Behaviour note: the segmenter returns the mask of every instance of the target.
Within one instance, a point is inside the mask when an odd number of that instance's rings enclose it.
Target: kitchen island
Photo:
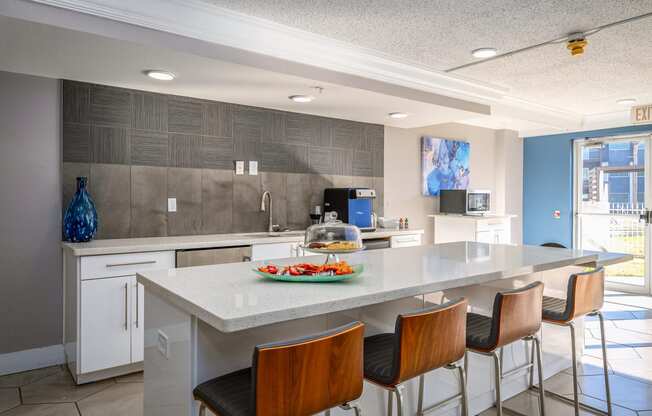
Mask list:
[[[353,320],[365,322],[367,335],[392,331],[397,313],[418,309],[431,302],[466,296],[473,311],[489,315],[495,292],[521,286],[536,280],[545,281],[547,293],[563,298],[569,274],[584,267],[627,260],[630,256],[606,255],[586,251],[537,247],[461,242],[454,243],[363,252],[343,257],[351,264],[364,264],[365,271],[359,278],[346,282],[326,284],[289,283],[262,280],[251,271],[259,262],[230,264],[143,272],[136,279],[146,287],[145,313],[145,415],[195,415],[198,409],[192,399],[192,387],[206,380],[250,365],[254,346],[261,343],[289,339],[325,330]],[[491,362],[485,357],[471,355],[469,374],[470,411],[474,414],[490,407],[493,401]],[[544,326],[542,331],[545,377],[551,376],[570,366],[570,341],[564,328]],[[432,403],[456,393],[457,381],[450,372],[436,370],[426,376],[425,405]],[[382,415],[385,411],[385,391],[366,383],[360,402],[367,415]],[[506,372],[526,361],[525,344],[515,343],[505,349],[504,364]],[[506,382],[503,387],[504,399],[527,388],[526,375]],[[406,409],[408,414],[415,413],[416,381],[406,383]],[[323,255],[304,259],[315,262],[323,261]],[[277,260],[280,265],[292,263],[297,259]],[[454,411],[449,407],[441,410],[440,414]]]

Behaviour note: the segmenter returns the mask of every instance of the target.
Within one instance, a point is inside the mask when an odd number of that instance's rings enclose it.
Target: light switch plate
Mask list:
[[[177,210],[177,203],[176,198],[168,198],[168,212],[176,212]]]
[[[236,161],[235,164],[235,174],[238,175],[244,175],[245,163],[244,161]]]
[[[258,162],[256,161],[249,161],[249,175],[258,175]]]

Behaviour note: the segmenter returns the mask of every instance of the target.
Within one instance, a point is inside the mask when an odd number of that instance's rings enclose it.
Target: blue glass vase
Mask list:
[[[95,206],[86,188],[87,182],[87,177],[77,177],[77,190],[64,215],[64,237],[66,241],[75,242],[87,242],[92,240],[96,235],[98,223],[98,218]]]

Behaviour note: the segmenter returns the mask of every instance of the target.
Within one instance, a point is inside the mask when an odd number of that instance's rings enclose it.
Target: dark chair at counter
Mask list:
[[[568,283],[566,299],[543,296],[543,322],[556,325],[569,327],[571,336],[573,377],[574,387],[574,399],[575,415],[580,416],[580,406],[578,394],[577,362],[576,351],[576,338],[574,320],[586,316],[598,316],[600,324],[604,374],[608,414],[612,415],[611,397],[609,384],[606,346],[603,315],[600,311],[604,301],[604,269],[600,268],[593,271],[571,275]]]
[[[468,411],[465,374],[463,369],[456,363],[465,356],[465,325],[468,302],[463,298],[412,313],[399,315],[396,320],[394,333],[385,333],[367,337],[364,342],[364,376],[368,381],[388,390],[388,416],[392,416],[393,406],[393,396],[396,395],[398,416],[405,416],[402,382],[419,376],[419,394],[417,416],[461,398],[462,406],[462,414],[466,416]],[[424,374],[441,367],[459,371],[460,393],[439,403],[433,405],[423,410]]]
[[[193,391],[194,398],[200,402],[200,416],[205,416],[206,407],[217,416],[310,416],[339,406],[347,410],[354,410],[356,416],[361,416],[361,408],[353,402],[361,396],[363,387],[363,351],[364,325],[358,321],[344,326],[310,336],[289,341],[257,345],[254,351],[252,367],[221,376],[200,384]]]
[[[542,315],[543,283],[535,282],[522,288],[496,293],[493,305],[493,315],[490,317],[473,313],[468,313],[466,327],[467,331],[466,340],[467,349],[472,352],[493,357],[495,369],[495,387],[497,416],[502,416],[501,380],[505,378],[516,374],[525,369],[535,370],[532,362],[503,373],[501,362],[497,351],[507,345],[519,340],[532,341],[536,350],[539,384],[543,386],[542,360],[540,343],[537,333],[541,327]],[[544,392],[542,387],[539,391],[539,416],[545,415]],[[468,356],[464,368],[468,371]]]

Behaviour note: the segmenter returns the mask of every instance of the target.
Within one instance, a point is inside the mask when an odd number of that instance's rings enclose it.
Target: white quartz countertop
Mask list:
[[[489,282],[572,265],[587,264],[598,261],[598,253],[567,249],[554,249],[536,246],[500,245],[468,242],[442,244],[369,251],[341,257],[351,264],[364,264],[365,271],[357,279],[336,283],[288,283],[261,279],[251,270],[263,262],[238,263],[145,272],[138,275],[138,279],[147,289],[190,314],[194,315],[223,332],[232,332],[279,322],[371,305],[416,295]],[[321,262],[325,256],[303,257],[302,262]],[[279,265],[296,263],[298,258],[274,261]]]
[[[254,233],[226,234],[140,238],[95,240],[87,243],[75,243],[63,242],[62,246],[76,256],[87,256],[113,254],[146,252],[206,248],[211,248],[289,242],[304,242],[304,231],[278,233],[276,236],[269,236],[267,232]],[[401,235],[424,234],[423,229],[393,230],[378,229],[374,232],[362,232],[362,239],[383,238]]]

